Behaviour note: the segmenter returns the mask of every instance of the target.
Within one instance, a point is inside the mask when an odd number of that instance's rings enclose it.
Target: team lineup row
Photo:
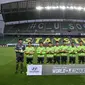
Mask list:
[[[35,56],[36,53],[37,55],[37,63],[39,64],[43,64],[45,60],[45,56],[46,58],[46,63],[57,64],[55,63],[62,64],[67,64],[68,60],[69,62],[70,63],[75,64],[76,62],[76,57],[78,60],[79,65],[80,63],[84,64],[85,62],[85,47],[82,42],[81,40],[79,46],[74,46],[76,45],[72,42],[70,46],[67,46],[64,40],[63,45],[60,46],[58,41],[57,41],[55,46],[52,46],[54,45],[50,42],[49,42],[47,47],[44,47],[43,42],[40,42],[38,47],[37,48],[33,47],[31,42],[29,42],[27,47],[24,46],[21,39],[20,39],[15,48],[16,56],[16,73],[18,72],[19,64],[20,63],[21,69],[21,73],[23,72],[23,68],[24,56],[25,53],[26,57],[26,63],[29,64],[33,64],[33,60]]]
[[[84,59],[85,55],[85,47],[82,43],[82,41],[81,41],[79,46],[75,46],[73,42],[72,41],[71,46],[67,46],[64,41],[63,45],[59,46],[59,42],[56,42],[56,45],[54,46],[53,47],[51,42],[48,43],[48,47],[44,47],[43,44],[43,42],[40,42],[39,47],[38,47],[35,49],[31,44],[31,42],[29,42],[27,47],[23,50],[22,49],[18,51],[22,54],[24,52],[26,54],[27,64],[29,63],[33,63],[33,58],[36,51],[37,55],[37,63],[39,63],[43,64],[44,62],[44,58],[46,55],[47,60],[47,63],[56,63],[57,61],[58,64],[63,63],[61,64],[66,64],[67,62],[67,57],[69,57],[69,63],[75,63],[76,61],[76,57],[78,57],[78,62],[80,63],[84,63],[85,61],[85,57]]]

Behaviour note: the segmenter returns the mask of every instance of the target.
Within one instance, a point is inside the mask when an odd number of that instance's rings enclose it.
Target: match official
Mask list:
[[[20,64],[21,68],[20,66],[21,70],[21,73],[23,73],[23,67],[24,57],[24,53],[25,47],[22,42],[22,39],[19,39],[17,44],[15,48],[16,56],[16,72],[14,73],[18,73],[19,66],[19,62]]]

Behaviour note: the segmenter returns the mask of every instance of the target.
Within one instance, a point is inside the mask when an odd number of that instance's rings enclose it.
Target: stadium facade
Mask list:
[[[0,34],[2,34],[1,38],[0,39],[0,44],[4,44],[5,41],[5,44],[12,43],[17,43],[15,42],[19,39],[17,38],[23,38],[25,40],[30,38],[30,37],[34,40],[36,40],[36,37],[42,37],[44,41],[45,39],[50,37],[53,42],[53,40],[54,38],[65,37],[69,38],[74,37],[80,38],[85,36],[85,10],[84,3],[83,5],[84,0],[68,0],[70,1],[64,0],[15,0],[10,0],[8,1],[2,0],[0,8],[1,14],[0,19],[1,25],[2,23],[0,30]],[[49,41],[48,39],[47,41]]]

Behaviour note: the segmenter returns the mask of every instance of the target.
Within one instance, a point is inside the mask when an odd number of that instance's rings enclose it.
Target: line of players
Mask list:
[[[27,64],[31,63],[32,65],[33,61],[33,58],[36,56],[34,55],[36,51],[37,55],[37,63],[40,64],[40,63],[43,64],[44,62],[45,57],[46,55],[46,59],[47,63],[54,63],[54,65],[57,61],[58,64],[66,64],[68,61],[69,58],[69,63],[71,63],[75,64],[76,63],[76,59],[78,56],[78,62],[79,64],[82,63],[84,64],[85,60],[85,46],[84,46],[82,41],[80,41],[79,46],[75,46],[74,42],[72,42],[70,46],[67,46],[65,41],[63,41],[63,45],[59,45],[59,43],[60,42],[56,41],[56,45],[54,47],[53,45],[50,41],[48,44],[48,47],[44,47],[43,42],[41,42],[39,43],[39,47],[36,48],[36,49],[33,47],[31,42],[28,43],[28,45],[25,50],[26,58],[26,60]]]
[[[75,46],[73,42],[72,42],[70,46],[67,46],[65,43],[67,42],[63,41],[63,45],[60,45],[58,41],[56,41],[56,45],[54,47],[53,45],[50,41],[48,44],[48,47],[44,47],[43,42],[40,42],[38,47],[37,48],[33,47],[31,42],[29,42],[27,47],[26,48],[24,44],[23,46],[22,39],[19,39],[17,44],[15,48],[16,56],[16,72],[14,73],[18,73],[19,67],[19,63],[20,65],[21,73],[23,73],[23,69],[24,65],[23,66],[24,58],[24,52],[26,55],[26,61],[28,65],[29,63],[32,64],[33,62],[33,60],[36,54],[37,58],[37,63],[39,64],[43,64],[45,59],[45,55],[47,60],[47,63],[54,63],[54,65],[57,61],[58,64],[66,64],[69,58],[69,63],[71,63],[75,64],[76,62],[76,57],[78,60],[79,65],[81,63],[82,63],[84,64],[85,60],[85,47],[82,42],[83,41],[80,41],[79,46]]]

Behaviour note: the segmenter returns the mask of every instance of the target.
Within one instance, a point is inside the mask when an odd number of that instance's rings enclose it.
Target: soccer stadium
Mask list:
[[[0,0],[0,85],[85,85],[85,0]]]

